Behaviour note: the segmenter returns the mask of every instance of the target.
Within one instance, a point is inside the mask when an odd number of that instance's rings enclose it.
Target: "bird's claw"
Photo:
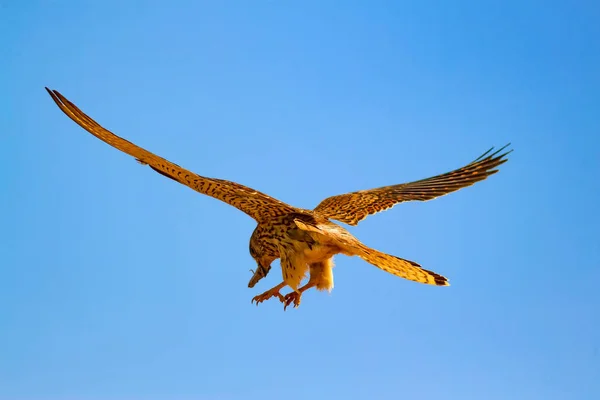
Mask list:
[[[251,301],[252,304],[256,303],[257,306],[261,303],[271,298],[272,297],[278,297],[279,301],[283,303],[284,301],[284,297],[277,291],[268,291],[266,292],[261,294],[254,297]]]
[[[296,308],[300,305],[301,299],[301,293],[294,291],[293,291],[289,293],[284,297],[284,301],[282,301],[284,304],[284,312],[292,303],[294,304],[294,308]]]

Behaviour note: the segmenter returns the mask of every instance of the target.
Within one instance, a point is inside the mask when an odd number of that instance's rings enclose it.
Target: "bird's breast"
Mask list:
[[[303,253],[307,263],[310,264],[315,263],[322,262],[331,258],[336,254],[340,252],[340,249],[335,246],[330,245],[316,244],[318,245],[307,246],[303,249]]]

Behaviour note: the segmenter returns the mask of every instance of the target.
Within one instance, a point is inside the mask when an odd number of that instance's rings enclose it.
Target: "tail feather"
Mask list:
[[[434,272],[425,269],[415,262],[392,256],[366,246],[344,229],[339,226],[332,224],[328,225],[322,224],[317,225],[296,219],[294,221],[299,228],[306,231],[324,235],[336,241],[344,250],[344,254],[358,256],[367,262],[387,272],[405,279],[421,283],[439,286],[450,286],[447,278]]]
[[[440,286],[450,286],[447,278],[432,271],[427,270],[423,268],[417,263],[394,256],[386,254],[361,244],[357,255],[367,262],[387,272],[405,279],[421,283]]]

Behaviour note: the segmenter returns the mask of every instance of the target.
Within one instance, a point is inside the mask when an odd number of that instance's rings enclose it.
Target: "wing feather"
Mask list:
[[[121,151],[133,157],[142,164],[149,165],[152,169],[161,174],[191,188],[196,191],[222,201],[244,212],[259,222],[295,211],[295,208],[265,194],[237,183],[225,180],[205,177],[198,175],[144,149],[116,135],[103,127],[87,115],[57,91],[46,88],[53,100],[64,113],[84,129],[101,140]]]
[[[330,197],[323,200],[314,210],[325,217],[343,222],[352,225],[356,225],[367,216],[390,208],[399,203],[407,201],[427,201],[461,189],[483,180],[497,172],[497,167],[507,161],[506,157],[512,150],[501,153],[509,144],[492,153],[492,148],[472,162],[461,168],[428,178],[412,182],[353,192]]]

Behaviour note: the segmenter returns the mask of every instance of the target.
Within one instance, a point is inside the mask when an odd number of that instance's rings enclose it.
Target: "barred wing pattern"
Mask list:
[[[189,187],[198,192],[218,199],[244,212],[259,222],[295,211],[295,208],[267,195],[237,183],[225,180],[204,177],[196,174],[152,153],[118,136],[104,128],[77,107],[57,91],[45,88],[61,110],[75,122],[90,133],[108,144],[137,159],[140,163],[148,165],[153,169],[161,174]]]
[[[483,180],[497,172],[496,168],[508,160],[504,157],[513,150],[497,155],[511,144],[508,144],[492,154],[492,148],[469,164],[453,171],[413,182],[348,193],[327,198],[320,203],[314,210],[325,217],[343,222],[353,226],[370,215],[388,209],[401,202],[410,201],[427,201],[453,192]]]

